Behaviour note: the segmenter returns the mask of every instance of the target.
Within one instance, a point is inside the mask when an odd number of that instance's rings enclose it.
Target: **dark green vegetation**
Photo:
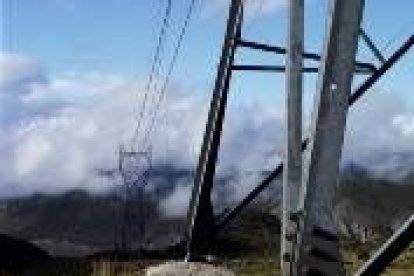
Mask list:
[[[73,191],[59,195],[42,195],[38,194],[33,196],[5,201],[0,210],[0,233],[4,233],[30,241],[54,255],[73,256],[77,257],[91,254],[97,251],[107,250],[114,247],[120,232],[120,224],[122,220],[122,202],[113,195],[93,195],[80,191]],[[145,214],[149,217],[158,217],[156,205],[150,201],[142,203],[131,202],[130,207],[131,213],[145,207]],[[137,230],[130,233],[132,241],[136,241],[139,234]],[[138,218],[132,217],[129,222],[135,223]]]
[[[0,234],[0,268],[8,269],[16,267],[25,268],[30,267],[36,265],[40,263],[46,263],[51,261],[51,259],[47,253],[39,248],[23,240],[14,238],[9,236]]]

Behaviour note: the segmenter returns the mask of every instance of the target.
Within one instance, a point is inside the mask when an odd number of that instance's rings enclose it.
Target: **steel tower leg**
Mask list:
[[[231,74],[231,68],[233,64],[236,46],[236,42],[239,38],[241,30],[242,16],[242,6],[243,0],[232,0],[230,7],[226,31],[222,53],[219,65],[208,117],[205,133],[195,177],[193,190],[188,213],[188,232],[187,255],[186,259],[190,261],[195,259],[209,247],[209,242],[211,242],[215,224],[213,216],[213,210],[211,202],[211,192],[213,185],[216,163],[220,142],[220,138],[223,124]]]
[[[339,174],[339,167],[350,95],[356,56],[360,26],[363,12],[364,0],[331,0],[324,51],[319,74],[314,106],[314,110],[312,114],[311,137],[308,150],[305,154],[304,165],[304,178],[300,202],[300,206],[303,211],[298,239],[299,243],[297,254],[297,261],[298,275],[343,275],[344,273],[340,260],[339,247],[334,219],[332,215],[332,201]]]
[[[294,267],[293,263],[297,229],[298,225],[294,215],[298,210],[299,196],[302,178],[302,151],[301,147],[302,139],[302,78],[304,43],[304,0],[291,0],[289,3],[289,28],[287,45],[286,80],[286,86],[287,100],[286,104],[287,110],[287,140],[284,176],[283,185],[283,201],[281,247],[281,268],[283,275],[288,276],[295,275]]]

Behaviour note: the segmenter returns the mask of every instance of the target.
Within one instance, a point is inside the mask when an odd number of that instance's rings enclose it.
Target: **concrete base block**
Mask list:
[[[235,276],[235,273],[227,269],[208,264],[192,262],[170,262],[163,264],[148,268],[145,275],[150,276],[209,276],[213,275],[218,276]]]

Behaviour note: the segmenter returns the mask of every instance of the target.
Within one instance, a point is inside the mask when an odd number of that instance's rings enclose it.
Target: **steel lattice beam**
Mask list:
[[[378,275],[384,271],[389,264],[394,260],[407,248],[408,248],[412,241],[414,241],[414,213],[387,241],[357,272],[354,276],[371,276]]]
[[[284,55],[288,52],[285,48],[279,46],[269,45],[262,43],[244,40],[239,40],[236,45],[241,47],[269,52],[277,54]],[[373,72],[376,70],[376,66],[374,64],[363,62],[358,62],[360,61],[356,62],[357,68],[363,70],[367,70]],[[303,58],[315,61],[320,61],[321,57],[321,56],[315,53],[308,52],[304,51],[306,52],[303,52]]]
[[[275,65],[234,65],[230,68],[234,71],[253,71],[268,72],[285,73],[286,69],[286,67],[285,66]],[[319,68],[315,67],[305,67],[301,69],[303,73],[318,73]],[[361,68],[356,68],[354,73],[363,74],[372,74],[372,70]]]
[[[382,63],[384,63],[386,60],[379,49],[376,46],[372,40],[366,32],[361,28],[360,31],[361,36],[368,47],[372,52],[377,59]]]
[[[414,35],[411,35],[382,65],[355,90],[349,100],[349,104],[352,105],[361,97],[394,65],[414,46]],[[279,176],[283,171],[283,164],[281,163],[261,182],[251,191],[232,209],[217,223],[216,231],[221,231],[227,225],[251,202]],[[302,141],[302,152],[306,149],[308,142],[308,138]]]

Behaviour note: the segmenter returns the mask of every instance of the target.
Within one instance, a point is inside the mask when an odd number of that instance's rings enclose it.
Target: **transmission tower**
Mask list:
[[[335,187],[339,177],[339,165],[343,142],[347,112],[349,108],[379,80],[414,45],[414,35],[407,40],[388,58],[384,57],[369,36],[361,27],[364,5],[364,0],[330,0],[323,51],[321,55],[303,50],[304,32],[304,0],[289,0],[289,34],[286,48],[246,40],[242,38],[243,0],[231,0],[224,41],[198,164],[188,214],[187,261],[197,260],[204,254],[208,253],[216,235],[222,230],[255,198],[285,170],[283,188],[283,204],[281,250],[282,254],[281,263],[283,275],[344,275],[339,254],[339,244],[331,208]],[[287,126],[286,163],[279,165],[236,206],[219,219],[215,218],[211,201],[211,192],[213,187],[215,171],[231,78],[234,71],[261,71],[286,73],[287,101]],[[302,141],[302,110],[302,73],[319,73],[309,136]],[[273,53],[286,56],[286,65],[244,65],[234,64],[236,50],[240,47]],[[355,61],[360,36],[380,62],[379,66],[365,62]],[[392,247],[405,248],[413,238],[411,221],[390,243]],[[384,267],[397,255],[395,251],[384,249],[382,254],[387,254],[388,258],[373,257],[372,263]],[[352,91],[352,81],[355,74],[369,75],[362,84]],[[303,67],[303,59],[319,61],[320,67]],[[367,265],[364,271],[368,271],[374,265]],[[304,161],[302,165],[302,154],[305,150]],[[361,272],[360,275],[377,275]]]
[[[121,234],[121,248],[124,252],[129,249],[130,238],[131,234],[130,227],[134,226],[136,222],[132,220],[131,214],[136,210],[132,210],[133,206],[133,199],[136,199],[140,210],[138,210],[138,229],[141,237],[140,242],[142,247],[145,242],[145,228],[146,224],[145,217],[146,216],[145,211],[144,188],[147,183],[147,177],[150,170],[151,162],[151,157],[149,151],[144,152],[126,151],[122,145],[119,146],[119,170],[123,183],[123,198],[122,196],[123,204],[122,211]]]

